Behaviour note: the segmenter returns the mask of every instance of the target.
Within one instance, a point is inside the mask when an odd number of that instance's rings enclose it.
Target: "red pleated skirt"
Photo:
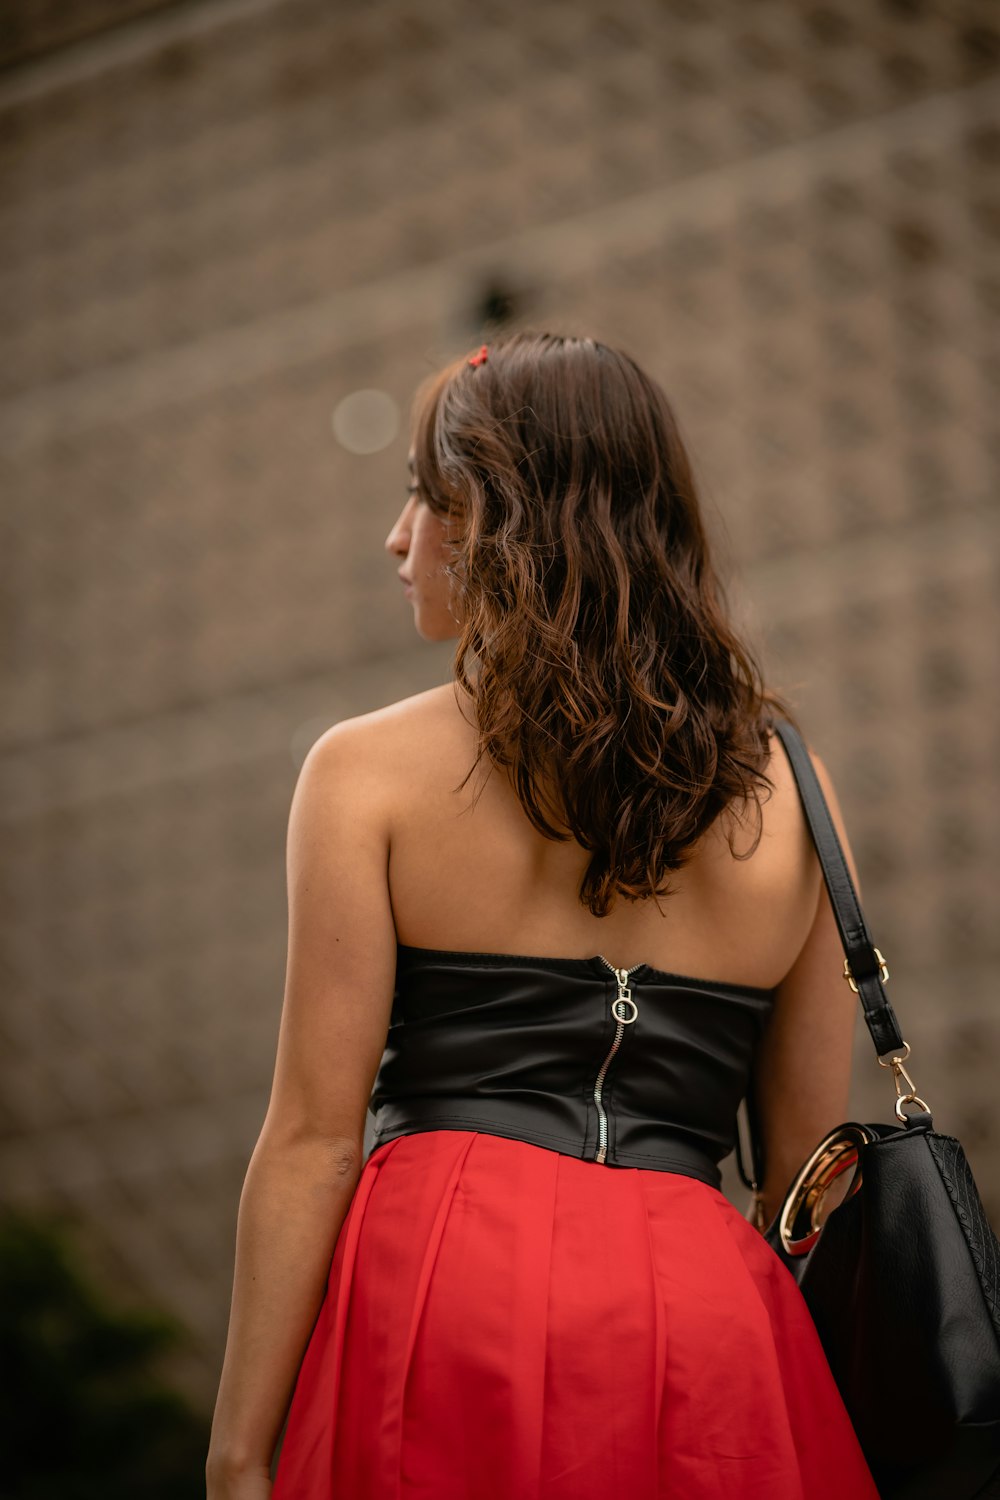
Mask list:
[[[273,1500],[706,1500],[879,1500],[799,1287],[788,1270],[721,1191],[699,1180],[663,1171],[605,1167],[532,1144],[469,1130],[437,1130],[396,1137],[369,1153],[337,1242],[325,1298],[299,1371],[276,1473]]]

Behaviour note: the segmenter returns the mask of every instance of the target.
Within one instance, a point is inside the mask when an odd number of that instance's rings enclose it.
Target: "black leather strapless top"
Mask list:
[[[756,1049],[774,1001],[775,990],[673,974],[642,964],[619,970],[601,956],[580,959],[442,950],[399,945],[394,998],[387,1042],[369,1101],[376,1120],[372,1149],[397,1136],[426,1130],[467,1129],[518,1139],[596,1163],[679,1172],[720,1187],[720,1162],[737,1144],[737,1109],[748,1088]]]

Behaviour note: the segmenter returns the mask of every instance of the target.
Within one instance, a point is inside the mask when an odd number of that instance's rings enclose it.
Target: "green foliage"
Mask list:
[[[0,1450],[3,1454],[2,1500],[155,1500],[203,1500],[208,1430],[205,1420],[156,1376],[155,1364],[160,1355],[183,1337],[181,1324],[158,1312],[116,1310],[76,1267],[67,1225],[50,1217],[43,1220],[7,1209],[0,1213],[0,1357],[5,1395],[0,1403]]]

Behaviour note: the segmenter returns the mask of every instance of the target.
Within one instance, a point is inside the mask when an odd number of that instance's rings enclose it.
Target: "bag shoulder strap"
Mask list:
[[[806,745],[798,731],[789,721],[776,716],[772,722],[788,757],[836,919],[851,977],[856,985],[867,1026],[878,1056],[902,1050],[905,1046],[894,1011],[885,996],[883,973],[829,808]],[[763,1182],[764,1164],[754,1080],[751,1074],[746,1100],[748,1137],[753,1171],[749,1173],[744,1163],[742,1141],[737,1132],[737,1167],[745,1186],[753,1188]]]
[[[904,1044],[896,1016],[885,995],[883,974],[830,811],[805,742],[793,725],[783,718],[776,718],[773,726],[781,739],[790,763],[832,905],[850,973],[857,988],[866,1023],[878,1056],[903,1049]]]

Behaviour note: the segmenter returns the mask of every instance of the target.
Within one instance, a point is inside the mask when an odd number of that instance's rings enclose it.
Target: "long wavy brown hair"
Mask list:
[[[796,719],[783,697],[765,689],[756,657],[728,620],[691,469],[674,412],[662,388],[625,352],[590,339],[522,331],[489,343],[485,360],[456,359],[422,384],[413,403],[412,440],[419,494],[445,524],[452,610],[460,629],[454,660],[454,679],[473,700],[479,749],[461,790],[484,757],[505,771],[533,826],[552,840],[576,839],[591,855],[578,894],[594,915],[607,916],[618,892],[630,901],[672,894],[666,873],[683,867],[693,846],[726,807],[755,805],[758,827],[752,845],[740,854],[727,836],[734,858],[749,858],[761,840],[761,791],[775,786],[766,772],[772,716]]]

